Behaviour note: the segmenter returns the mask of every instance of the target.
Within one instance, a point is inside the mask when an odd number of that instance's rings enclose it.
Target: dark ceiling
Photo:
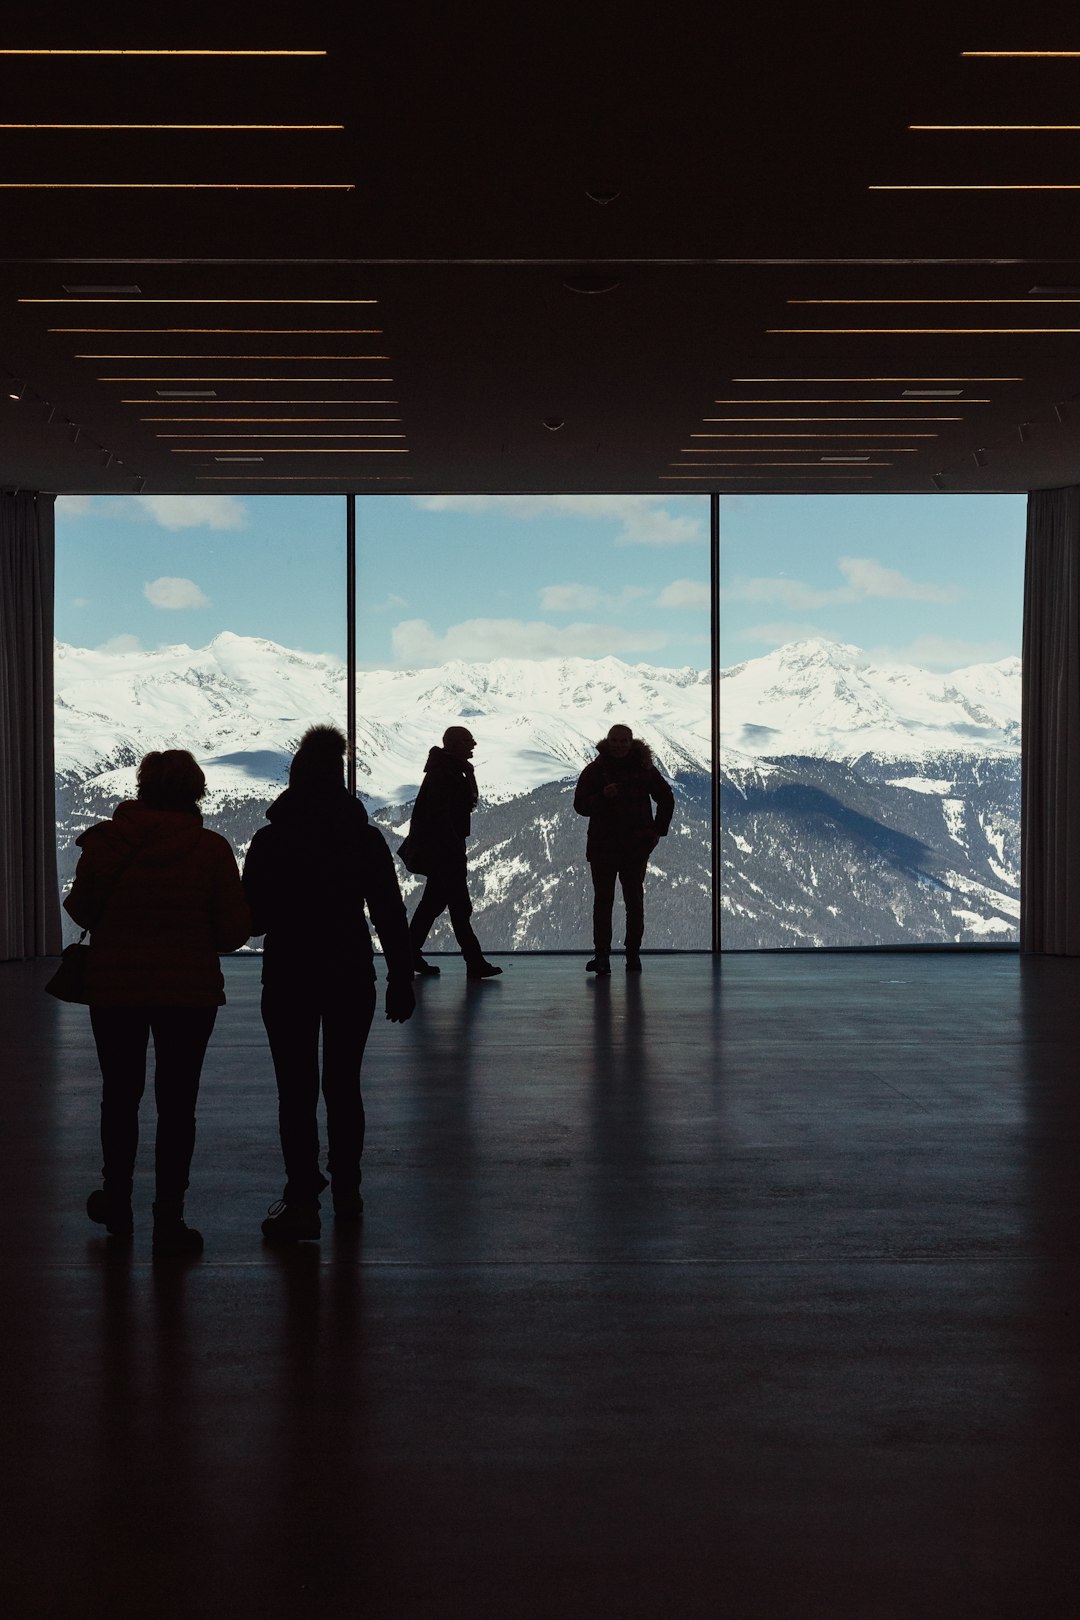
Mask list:
[[[27,6],[2,37],[3,367],[1,484],[70,492],[375,492],[1014,491],[1080,481],[1080,24],[1056,7],[914,6],[876,15],[861,5],[785,8],[698,4],[312,4],[291,14],[194,5],[164,14],[116,5],[67,27]],[[186,387],[214,394],[184,401],[161,393]],[[1070,55],[965,55],[973,51],[1074,52]]]

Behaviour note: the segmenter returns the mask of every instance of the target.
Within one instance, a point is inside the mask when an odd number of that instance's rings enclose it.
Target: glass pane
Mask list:
[[[1021,648],[1025,520],[1024,496],[823,496],[721,498],[721,891],[723,948],[1017,941],[1019,923]]]
[[[709,948],[711,927],[710,738],[708,499],[701,497],[499,497],[366,497],[358,499],[358,787],[395,847],[407,825],[428,752],[451,724],[465,724],[478,740],[474,761],[481,797],[468,850],[475,928],[485,950],[587,949],[591,941],[591,889],[585,857],[586,822],[573,811],[574,782],[613,723],[626,723],[648,744],[677,797],[672,833],[652,853],[646,885],[646,948]],[[433,950],[457,948],[444,918],[429,939]],[[411,911],[421,882],[399,871]]]
[[[210,496],[59,497],[56,505],[56,765],[58,853],[61,894],[69,888],[78,854],[73,841],[87,825],[110,815],[118,800],[134,795],[135,765],[150,749],[185,748],[196,756],[208,778],[203,820],[230,840],[240,861],[269,801],[281,791],[298,737],[312,723],[346,724],[345,509],[343,498]]]

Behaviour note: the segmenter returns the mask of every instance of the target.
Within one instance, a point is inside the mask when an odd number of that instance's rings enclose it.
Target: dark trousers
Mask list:
[[[621,886],[625,910],[625,946],[628,951],[640,950],[644,927],[644,882],[648,857],[636,852],[632,855],[591,859],[590,866],[594,890],[593,923],[594,950],[597,954],[607,955],[611,949],[612,931],[612,915],[617,879]]]
[[[409,928],[414,960],[422,954],[425,941],[436,919],[448,908],[452,927],[456,940],[467,963],[480,961],[483,953],[470,921],[473,909],[467,886],[467,869],[464,859],[460,865],[441,869],[429,875]]]
[[[362,1059],[376,1004],[376,982],[352,979],[348,984],[314,987],[265,986],[260,1004],[274,1064],[279,1103],[279,1130],[287,1180],[284,1195],[286,1202],[301,1203],[315,1201],[327,1183],[319,1168],[320,1145],[317,1113],[321,1082],[326,1111],[329,1171],[338,1192],[359,1187],[365,1132],[365,1114],[360,1082]],[[320,1077],[319,1031],[322,1035],[322,1064]]]
[[[102,1075],[101,1126],[104,1190],[118,1199],[130,1199],[139,1135],[139,1106],[145,1087],[148,1044],[152,1032],[155,1052],[154,1088],[157,1113],[155,1160],[157,1206],[182,1209],[196,1134],[196,1106],[203,1060],[217,1014],[217,1007],[90,1007],[90,1016]]]

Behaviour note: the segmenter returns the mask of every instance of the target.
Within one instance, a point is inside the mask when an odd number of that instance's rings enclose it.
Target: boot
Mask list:
[[[467,978],[471,980],[480,980],[502,975],[502,968],[487,961],[482,957],[467,963]]]
[[[625,950],[625,968],[626,972],[642,972],[642,963],[639,949],[627,946]]]
[[[267,1242],[275,1244],[287,1244],[305,1240],[318,1239],[321,1235],[321,1218],[317,1199],[300,1203],[288,1203],[283,1198],[269,1207],[267,1217],[262,1223],[262,1233]]]
[[[201,1233],[187,1226],[183,1218],[183,1204],[162,1203],[156,1202],[153,1206],[154,1219],[152,1245],[152,1255],[156,1258],[169,1257],[194,1258],[203,1251],[204,1241]]]
[[[87,1199],[86,1208],[87,1215],[93,1223],[105,1225],[109,1237],[118,1240],[130,1239],[133,1234],[133,1214],[131,1197],[117,1198],[103,1188],[92,1192]]]
[[[352,1184],[340,1187],[335,1184],[332,1189],[333,1208],[336,1219],[344,1221],[358,1221],[363,1213],[364,1201],[358,1186]]]
[[[599,976],[609,976],[611,971],[608,954],[598,953],[586,963],[586,971],[595,973]]]
[[[439,976],[441,971],[439,966],[426,960],[422,955],[416,955],[413,962],[413,971],[415,975],[424,976]]]

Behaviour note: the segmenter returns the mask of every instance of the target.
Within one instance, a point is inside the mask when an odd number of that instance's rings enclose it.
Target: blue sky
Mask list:
[[[358,658],[366,666],[435,664],[450,658],[616,654],[632,662],[704,667],[708,660],[708,501],[703,496],[511,497],[401,497],[358,499]],[[803,635],[821,634],[906,660],[948,667],[1019,652],[1025,497],[876,497],[846,496],[722,498],[722,662],[727,665]],[[66,497],[57,502],[57,636],[78,645],[138,649],[179,642],[202,646],[224,629],[311,651],[344,655],[344,500],[340,497],[216,497]]]

